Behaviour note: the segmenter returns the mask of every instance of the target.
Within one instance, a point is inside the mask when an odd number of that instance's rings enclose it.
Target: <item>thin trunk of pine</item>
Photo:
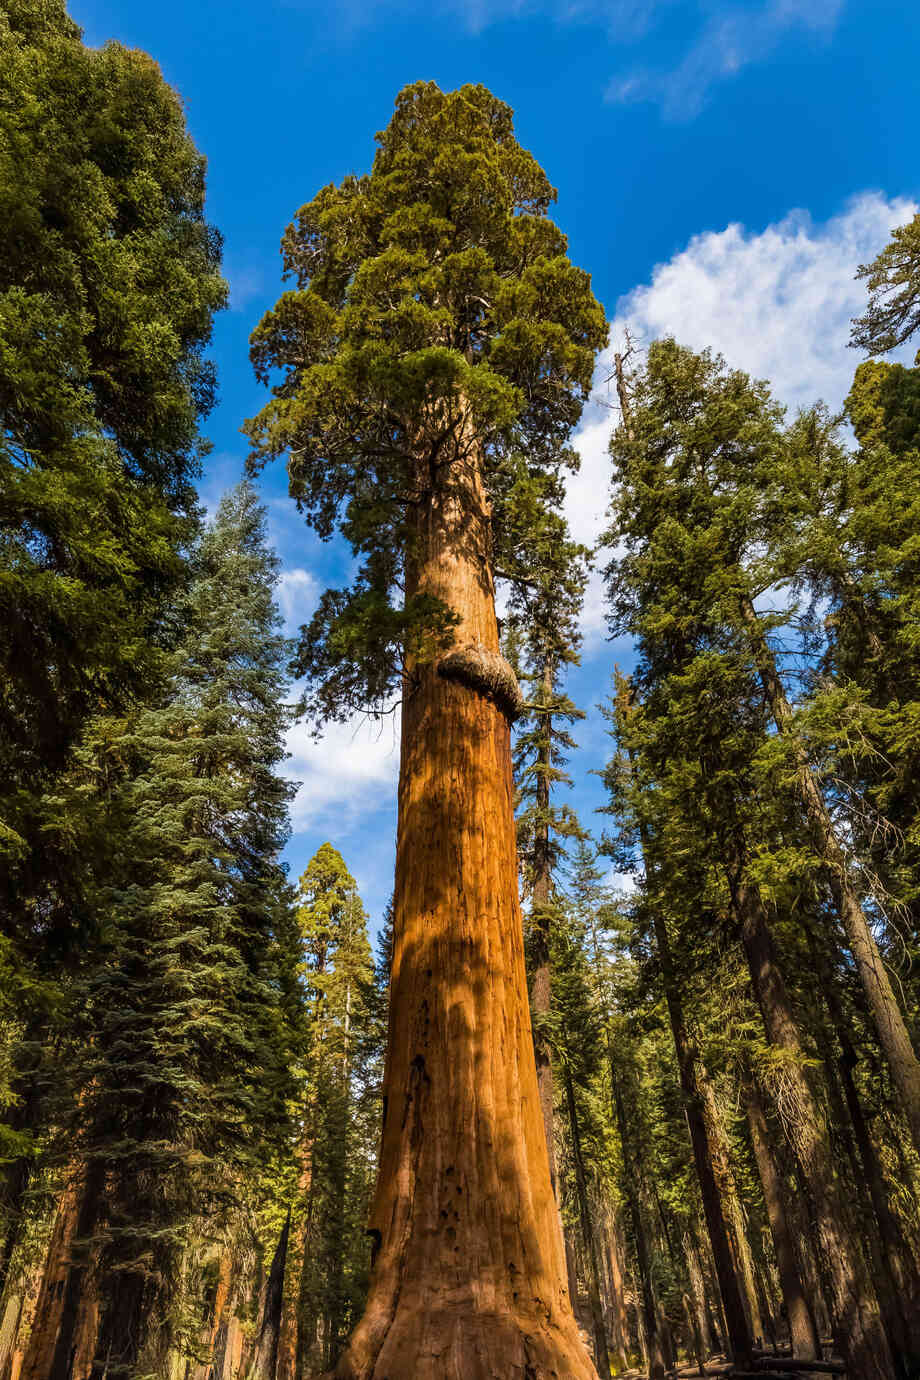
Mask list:
[[[793,1144],[811,1193],[833,1302],[835,1334],[848,1367],[861,1380],[895,1380],[894,1364],[850,1209],[836,1173],[826,1124],[804,1067],[805,1054],[783,977],[778,965],[766,912],[757,890],[734,875],[730,879],[732,902],[739,920],[754,992],[770,1043],[785,1055],[782,1070],[784,1093],[779,1105],[784,1127]]]
[[[531,991],[531,1006],[533,1018],[533,1036],[539,1096],[545,1130],[552,1188],[557,1197],[556,1172],[553,1125],[553,1076],[551,1044],[545,1026],[551,1007],[552,980],[550,950],[550,907],[552,887],[549,817],[550,792],[549,785],[550,750],[549,723],[539,745],[535,789],[536,821],[534,840],[534,868],[532,892],[532,913],[534,970]],[[552,689],[552,669],[548,657],[543,666],[542,689],[545,703],[549,702]]]
[[[580,1127],[571,1072],[568,1062],[563,1061],[563,1077],[574,1165],[580,1224],[587,1268],[589,1300],[594,1341],[595,1363],[600,1380],[610,1380],[611,1376],[604,1315],[601,1299],[601,1276],[595,1231],[589,1202]]]
[[[694,1315],[699,1333],[703,1354],[707,1358],[716,1348],[706,1298],[706,1287],[695,1228],[690,1226],[684,1234],[683,1245]]]
[[[705,1112],[704,1085],[696,1049],[688,1035],[684,1019],[682,1001],[665,920],[656,909],[654,923],[660,966],[676,1054],[686,1116],[709,1239],[711,1245],[727,1330],[726,1346],[735,1364],[742,1365],[752,1361],[753,1339],[726,1224],[723,1198],[716,1172],[716,1150]]]
[[[724,1209],[730,1249],[749,1335],[757,1346],[762,1344],[762,1328],[756,1296],[751,1259],[746,1236],[746,1228],[734,1181],[729,1150],[721,1111],[711,1080],[700,1062],[696,1072],[703,1121],[705,1125],[709,1149],[709,1159],[719,1199]]]
[[[298,1380],[298,1360],[300,1353],[300,1300],[306,1253],[309,1242],[313,1179],[313,1148],[311,1136],[307,1134],[301,1144],[296,1207],[291,1209],[291,1229],[288,1238],[282,1296],[276,1369],[276,1380]]]
[[[653,1286],[648,1238],[639,1192],[640,1169],[635,1159],[608,1030],[608,1058],[612,1096],[623,1157],[625,1182],[622,1186],[632,1229],[638,1274],[639,1294],[637,1313],[640,1320],[649,1380],[661,1380],[665,1371],[665,1362],[658,1325],[657,1305]]]
[[[61,1195],[47,1251],[36,1310],[35,1322],[31,1330],[21,1369],[22,1380],[45,1380],[51,1373],[56,1344],[64,1310],[64,1300],[85,1187],[85,1165],[79,1164],[70,1171]]]
[[[85,1243],[95,1228],[99,1217],[105,1180],[105,1170],[99,1161],[93,1161],[86,1169],[79,1209],[74,1231],[70,1237],[69,1262],[61,1295],[61,1304],[57,1335],[49,1369],[44,1373],[48,1380],[71,1380],[78,1342],[81,1312],[85,1305],[91,1288],[91,1260]]]
[[[778,733],[790,736],[795,749],[798,791],[824,865],[827,882],[834,899],[881,1044],[885,1052],[918,1153],[920,1149],[920,1067],[886,969],[853,882],[847,860],[821,792],[815,780],[803,746],[795,734],[792,711],[751,600],[742,598],[742,615],[749,632],[754,656]]]
[[[404,679],[391,993],[380,1168],[369,1228],[376,1248],[366,1309],[335,1372],[354,1380],[412,1375],[415,1380],[489,1380],[497,1373],[590,1380],[596,1374],[579,1336],[568,1297],[562,1237],[551,1182],[531,1031],[518,889],[507,694],[514,675],[499,654],[491,555],[490,510],[483,481],[483,456],[468,403],[461,399],[431,418],[427,434],[419,439],[405,577],[406,596],[427,595],[445,602],[456,614],[455,653],[439,663],[409,658]]]
[[[251,1380],[275,1380],[277,1366],[288,1246],[291,1224],[291,1213],[289,1209],[274,1253],[266,1286],[254,1351],[249,1373]]]
[[[609,1309],[609,1327],[615,1359],[619,1370],[625,1369],[627,1365],[628,1339],[628,1323],[624,1300],[625,1292],[625,1263],[618,1223],[613,1209],[608,1201],[605,1228],[605,1242],[610,1286]]]
[[[698,1374],[702,1376],[706,1375],[706,1356],[698,1312],[688,1293],[682,1294],[682,1305],[685,1317],[687,1331],[691,1352],[696,1362]]]
[[[850,1163],[859,1207],[863,1238],[884,1326],[902,1380],[912,1380],[907,1371],[905,1361],[911,1349],[907,1326],[891,1259],[884,1247],[874,1211],[865,1168],[858,1149],[854,1125],[843,1093],[841,1061],[837,1059],[830,1036],[823,1023],[819,1022],[816,1028],[817,1043],[824,1062],[829,1104],[836,1129]]]
[[[743,1085],[745,1108],[774,1247],[793,1355],[801,1359],[816,1359],[821,1357],[821,1346],[814,1314],[802,1282],[792,1231],[787,1217],[785,1203],[786,1192],[773,1152],[769,1128],[758,1086],[751,1075],[746,1075]]]
[[[851,1036],[850,1026],[837,991],[836,980],[820,950],[815,936],[810,934],[812,949],[820,965],[823,995],[842,1053],[837,1065],[854,1142],[854,1171],[868,1198],[878,1236],[881,1264],[890,1305],[886,1322],[895,1350],[903,1354],[904,1367],[907,1374],[920,1373],[920,1276],[914,1256],[890,1204],[888,1190],[875,1145],[868,1127],[854,1077],[858,1059]]]

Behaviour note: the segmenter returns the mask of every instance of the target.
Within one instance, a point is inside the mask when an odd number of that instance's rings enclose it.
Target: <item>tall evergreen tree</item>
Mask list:
[[[102,782],[113,772],[123,778],[111,794],[107,813],[117,851],[99,885],[98,906],[105,919],[102,955],[82,983],[83,1045],[73,1144],[88,1167],[80,1230],[96,1277],[99,1308],[92,1374],[140,1374],[161,1368],[173,1336],[172,1301],[192,1229],[235,1193],[234,1177],[253,1164],[279,1122],[287,1083],[283,1007],[287,892],[279,855],[287,834],[290,785],[278,776],[288,715],[282,666],[287,653],[273,596],[278,562],[266,545],[264,513],[247,483],[226,495],[197,555],[197,575],[181,611],[185,633],[161,701],[117,726],[102,722],[84,750],[85,774]],[[69,1272],[64,1313],[51,1372],[56,1380],[67,1376],[86,1270],[78,1259]]]
[[[341,1376],[438,1375],[453,1369],[471,1378],[529,1367],[533,1376],[592,1374],[566,1298],[561,1238],[551,1190],[527,1009],[512,807],[509,723],[521,703],[516,681],[499,648],[493,589],[513,527],[492,522],[522,454],[534,472],[554,472],[589,385],[594,354],[607,329],[586,275],[569,264],[564,237],[545,215],[555,194],[540,167],[514,138],[511,111],[480,86],[445,94],[430,82],[403,90],[369,173],[326,188],[301,211],[283,243],[286,270],[296,281],[252,337],[258,375],[283,370],[272,401],[250,426],[256,464],[288,452],[291,492],[320,536],[339,528],[363,563],[348,591],[327,591],[301,645],[300,669],[308,678],[307,706],[320,721],[382,703],[402,689],[402,738],[391,999],[381,1166],[370,1226],[377,1248],[368,1306],[337,1369]]]
[[[795,802],[794,819],[813,877],[827,887],[851,941],[860,940],[859,925],[847,909],[854,884],[824,825],[828,812],[788,714],[788,702],[752,599],[784,574],[776,571],[775,503],[785,452],[781,419],[763,386],[666,341],[654,344],[635,392],[630,428],[620,428],[611,443],[617,471],[616,534],[626,551],[610,571],[614,626],[639,636],[644,740],[633,740],[648,762],[661,807],[672,803],[695,834],[701,858],[711,858],[710,886],[722,875],[713,899],[730,914],[746,953],[752,985],[766,1031],[796,1098],[796,1150],[815,1205],[832,1284],[838,1337],[852,1365],[867,1375],[892,1376],[893,1364],[863,1260],[858,1233],[833,1157],[818,1093],[806,1066],[808,1051],[793,1008],[764,894],[770,826],[767,801]],[[773,796],[760,794],[762,762],[771,763]],[[765,699],[779,732],[771,738],[762,714]]]

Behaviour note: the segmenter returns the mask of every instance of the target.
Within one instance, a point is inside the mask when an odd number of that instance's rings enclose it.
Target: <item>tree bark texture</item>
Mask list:
[[[275,1380],[277,1366],[288,1246],[291,1223],[291,1213],[289,1208],[273,1257],[266,1285],[258,1332],[249,1373],[251,1380]]]
[[[769,1129],[760,1092],[752,1076],[747,1076],[743,1088],[745,1108],[774,1247],[793,1355],[802,1359],[816,1359],[821,1357],[821,1347],[814,1315],[801,1279],[792,1231],[786,1214],[784,1185],[773,1153]]]
[[[794,1147],[814,1203],[824,1266],[831,1292],[836,1340],[851,1371],[862,1380],[895,1380],[894,1364],[850,1208],[834,1169],[833,1156],[825,1120],[804,1067],[804,1052],[785,982],[778,965],[766,912],[758,891],[736,877],[730,880],[732,897],[738,915],[753,988],[769,1042],[787,1055],[783,1065],[784,1093],[780,1110],[784,1128]]]
[[[885,966],[856,891],[845,854],[821,792],[815,780],[803,746],[795,737],[792,713],[774,659],[764,637],[751,600],[742,599],[742,613],[750,634],[755,659],[778,733],[791,735],[795,746],[798,789],[806,815],[812,829],[819,855],[824,860],[826,877],[852,953],[879,1040],[883,1048],[910,1127],[915,1147],[920,1154],[920,1066]]]
[[[551,1010],[552,980],[550,949],[550,907],[552,891],[549,826],[549,724],[546,739],[538,749],[538,769],[535,785],[537,820],[534,843],[534,873],[532,893],[532,911],[534,968],[531,992],[531,1009],[534,1020],[533,1034],[539,1095],[545,1129],[551,1181],[556,1195],[556,1171],[553,1126],[553,1074],[551,1045],[543,1025]],[[552,688],[552,672],[548,659],[544,665],[543,688],[547,698]]]
[[[369,1228],[376,1247],[367,1308],[334,1372],[351,1380],[551,1380],[591,1380],[596,1374],[576,1328],[569,1299],[560,1226],[552,1189],[528,1006],[517,868],[508,717],[485,685],[446,673],[447,666],[410,660],[404,677],[391,992],[380,1169]],[[490,542],[490,513],[482,478],[482,455],[463,400],[436,421],[443,440],[419,446],[414,526],[406,559],[406,597],[420,592],[439,598],[459,615],[454,644],[495,664],[499,661]]]
[[[654,920],[656,940],[689,1131],[708,1233],[712,1250],[727,1330],[727,1346],[735,1364],[748,1364],[752,1359],[753,1340],[726,1225],[723,1201],[715,1170],[715,1153],[704,1109],[696,1050],[687,1033],[681,997],[667,927],[662,915],[656,910]]]
[[[589,1204],[580,1127],[570,1067],[565,1063],[563,1076],[573,1155],[582,1239],[587,1263],[589,1295],[596,1367],[601,1380],[610,1380],[610,1368],[604,1314],[601,1299],[601,1276],[595,1231]]]
[[[661,1380],[665,1372],[665,1359],[658,1324],[657,1304],[653,1286],[648,1236],[639,1193],[640,1170],[635,1159],[616,1068],[608,1032],[608,1052],[611,1089],[624,1163],[624,1194],[633,1235],[639,1286],[637,1313],[649,1380]]]

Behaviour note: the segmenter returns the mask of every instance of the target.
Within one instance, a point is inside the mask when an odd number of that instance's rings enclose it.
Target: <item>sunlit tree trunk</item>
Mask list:
[[[813,1312],[803,1286],[791,1228],[786,1214],[784,1186],[773,1153],[768,1126],[759,1090],[753,1077],[747,1076],[743,1084],[745,1108],[772,1236],[793,1354],[801,1359],[815,1359],[821,1356],[820,1342]]]
[[[390,1012],[380,1171],[369,1227],[375,1244],[372,1283],[364,1315],[336,1369],[340,1377],[487,1380],[493,1376],[586,1379],[596,1374],[576,1329],[568,1296],[562,1238],[552,1188],[537,1080],[525,975],[512,793],[508,696],[513,675],[499,654],[482,458],[467,406],[461,403],[436,419],[419,453],[405,583],[407,597],[420,592],[438,597],[459,615],[454,651],[439,662],[410,660],[404,682]],[[433,445],[435,422],[445,440]]]

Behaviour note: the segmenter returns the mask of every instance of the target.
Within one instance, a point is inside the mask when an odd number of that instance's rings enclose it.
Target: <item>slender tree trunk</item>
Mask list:
[[[566,1061],[563,1066],[563,1078],[573,1154],[581,1231],[587,1266],[590,1305],[596,1366],[600,1380],[610,1380],[609,1356],[601,1295],[601,1276],[595,1232],[589,1205],[580,1129],[572,1077],[569,1065]]]
[[[64,1308],[64,1300],[86,1182],[85,1165],[79,1164],[70,1171],[62,1192],[48,1246],[33,1326],[31,1330],[21,1369],[22,1380],[45,1380],[51,1374],[54,1354]]]
[[[623,1251],[617,1219],[612,1208],[608,1202],[606,1218],[605,1240],[610,1286],[609,1309],[609,1328],[618,1369],[626,1369],[628,1346],[628,1324],[624,1300],[625,1290],[625,1268]]]
[[[752,1076],[747,1074],[743,1087],[746,1113],[773,1241],[793,1355],[802,1359],[816,1359],[821,1357],[821,1347],[814,1315],[802,1283],[792,1232],[786,1213],[784,1186],[773,1154],[769,1130],[759,1090]]]
[[[289,1209],[274,1253],[265,1290],[259,1328],[249,1374],[251,1380],[274,1380],[277,1366],[288,1245],[291,1223],[291,1213]]]
[[[696,1362],[698,1374],[702,1376],[706,1375],[706,1355],[698,1312],[688,1293],[682,1295],[682,1304],[685,1316],[688,1336],[692,1353]]]
[[[657,1306],[653,1287],[648,1239],[639,1193],[640,1170],[635,1160],[608,1030],[608,1053],[611,1089],[623,1156],[625,1182],[623,1187],[634,1240],[640,1297],[636,1313],[640,1321],[649,1380],[659,1380],[664,1376],[665,1364],[658,1324]]]
[[[297,1203],[291,1214],[291,1223],[286,1252],[286,1265],[283,1283],[276,1370],[276,1380],[296,1380],[298,1369],[298,1358],[301,1350],[299,1340],[301,1287],[309,1238],[313,1177],[313,1152],[312,1139],[308,1134],[300,1146],[301,1162],[298,1177]]]
[[[406,564],[406,593],[438,597],[458,615],[455,650],[438,663],[409,660],[404,683],[390,1011],[380,1170],[370,1224],[376,1248],[368,1304],[335,1373],[356,1380],[411,1375],[416,1380],[490,1380],[495,1374],[589,1380],[595,1373],[577,1331],[566,1288],[563,1244],[550,1176],[529,1014],[517,872],[508,715],[517,693],[512,672],[499,653],[490,544],[490,515],[482,478],[482,456],[468,407],[462,400],[431,422],[450,441],[420,446],[416,478],[418,498]]]
[[[920,1067],[886,969],[855,888],[845,854],[803,748],[795,734],[792,711],[751,600],[742,599],[742,613],[751,637],[754,654],[778,733],[790,735],[795,746],[798,790],[820,855],[825,865],[826,877],[838,911],[882,1048],[885,1052],[910,1128],[915,1147],[920,1154]]]
[[[803,1065],[804,1052],[784,980],[778,966],[765,910],[757,890],[737,878],[730,878],[732,899],[739,919],[755,997],[760,1008],[767,1036],[772,1045],[785,1053],[782,1074],[786,1090],[781,1111],[785,1129],[791,1137],[812,1196],[833,1299],[834,1323],[839,1345],[850,1370],[862,1380],[895,1380],[895,1370],[882,1321],[863,1258],[861,1245],[844,1192],[836,1176],[826,1124]]]
[[[822,987],[830,1017],[840,1045],[841,1057],[837,1063],[855,1148],[854,1171],[868,1198],[878,1237],[882,1268],[890,1301],[886,1323],[895,1350],[903,1353],[904,1370],[909,1375],[920,1374],[920,1279],[916,1261],[890,1205],[888,1191],[874,1142],[869,1130],[853,1074],[858,1060],[851,1036],[849,1023],[837,992],[835,976],[822,956],[815,936],[809,935],[823,978]]]
[[[752,1336],[726,1225],[722,1198],[715,1170],[716,1152],[706,1118],[697,1052],[687,1033],[682,1001],[665,920],[656,907],[654,915],[654,924],[660,965],[677,1059],[686,1116],[707,1227],[715,1265],[727,1330],[726,1345],[733,1360],[738,1366],[752,1361]]]
[[[716,1348],[709,1314],[706,1302],[706,1287],[695,1229],[691,1225],[684,1235],[684,1252],[696,1325],[699,1332],[703,1355],[707,1358]]]
[[[92,1161],[86,1170],[76,1227],[70,1238],[69,1263],[61,1296],[61,1307],[56,1341],[50,1367],[45,1373],[48,1380],[71,1380],[76,1352],[81,1311],[89,1292],[91,1262],[85,1242],[97,1225],[105,1179],[105,1172],[100,1162]]]
[[[532,911],[534,967],[531,991],[531,1007],[533,1018],[533,1035],[539,1096],[546,1136],[551,1182],[556,1195],[556,1172],[553,1127],[553,1077],[551,1044],[544,1026],[551,1009],[552,980],[550,950],[550,908],[552,889],[549,819],[549,732],[538,748],[538,766],[535,785],[536,823],[534,843],[534,872],[532,894]],[[548,658],[543,667],[542,686],[547,702],[552,689],[552,669]]]

